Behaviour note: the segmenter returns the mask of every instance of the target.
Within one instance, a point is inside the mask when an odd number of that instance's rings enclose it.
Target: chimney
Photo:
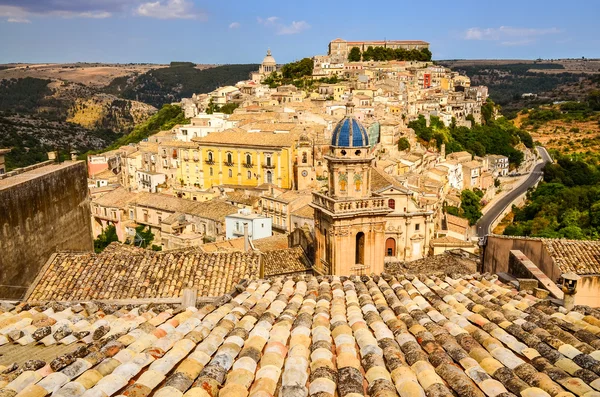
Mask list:
[[[250,247],[249,235],[248,230],[248,224],[246,223],[244,223],[244,251],[247,252],[249,251]]]
[[[581,277],[571,272],[560,275],[562,278],[562,290],[564,294],[564,298],[563,305],[567,311],[571,311],[575,304],[575,297],[577,290],[577,285]]]

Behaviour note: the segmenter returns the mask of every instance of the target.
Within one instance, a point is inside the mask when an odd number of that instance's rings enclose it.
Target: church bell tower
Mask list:
[[[384,198],[371,192],[371,165],[374,159],[371,154],[366,128],[353,116],[354,105],[350,102],[346,106],[346,117],[339,122],[333,131],[329,154],[325,156],[328,162],[329,181],[327,194],[313,193],[313,200],[311,204],[315,211],[316,256],[315,263],[317,270],[326,274],[345,275],[379,273],[384,271],[386,215],[391,211]]]

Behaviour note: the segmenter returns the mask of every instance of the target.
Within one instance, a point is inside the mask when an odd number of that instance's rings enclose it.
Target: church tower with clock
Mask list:
[[[297,146],[297,155],[298,153],[296,169],[297,190],[304,190],[310,187],[314,182],[313,148],[313,144],[307,134],[303,133],[299,138]]]
[[[325,156],[328,162],[328,194],[314,192],[311,205],[315,211],[315,225],[316,247],[315,268],[323,274],[345,275],[379,273],[384,271],[386,215],[392,211],[384,198],[371,192],[371,166],[374,159],[370,152],[367,130],[353,115],[353,103],[347,103],[346,117],[339,122],[333,131],[329,154]]]

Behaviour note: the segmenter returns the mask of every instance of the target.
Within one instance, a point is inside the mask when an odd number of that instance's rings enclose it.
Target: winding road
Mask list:
[[[483,237],[491,232],[489,229],[491,225],[498,216],[522,194],[526,192],[531,187],[535,185],[542,176],[542,170],[546,163],[553,161],[544,147],[538,146],[536,148],[539,154],[542,156],[543,162],[537,164],[527,178],[518,186],[492,205],[492,206],[480,219],[475,226],[479,237]]]

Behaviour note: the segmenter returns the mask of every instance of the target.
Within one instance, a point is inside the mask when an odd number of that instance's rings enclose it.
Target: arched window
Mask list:
[[[392,209],[395,209],[395,200],[393,199],[389,199],[388,202],[388,207]]]
[[[302,163],[306,164],[307,162],[308,164],[307,153],[305,152],[303,152],[302,157]]]
[[[355,264],[364,264],[364,254],[365,236],[363,232],[360,232],[356,234],[355,255]]]
[[[208,154],[208,160],[209,162],[213,162],[213,153],[209,151]]]
[[[232,176],[232,170],[230,169],[229,168],[228,173],[229,178],[233,177]]]
[[[251,165],[252,163],[252,158],[251,154],[247,153],[246,156],[246,163],[247,165]]]
[[[396,256],[396,242],[394,238],[388,238],[386,241],[386,245],[385,250],[386,248],[385,256]]]
[[[227,163],[231,164],[232,162],[233,164],[233,157],[232,153],[227,153]]]
[[[247,178],[249,181],[252,177],[252,173],[251,171],[247,171]]]

